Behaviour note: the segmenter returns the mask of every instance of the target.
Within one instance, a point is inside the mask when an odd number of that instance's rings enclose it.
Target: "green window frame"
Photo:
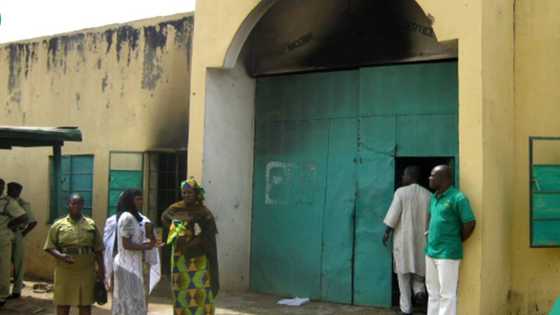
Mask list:
[[[83,214],[87,216],[92,216],[94,164],[94,155],[62,155],[61,182],[60,184],[61,190],[58,200],[59,209],[55,209],[54,204],[55,193],[54,190],[54,170],[53,157],[49,157],[50,171],[50,189],[49,222],[53,222],[57,219],[63,217],[67,214],[67,209],[66,204],[71,193],[80,193],[84,198],[84,203]]]
[[[115,214],[118,201],[120,194],[127,189],[134,188],[142,190],[144,185],[144,152],[124,151],[110,151],[109,164],[108,203],[108,216]]]
[[[551,247],[560,247],[560,161],[557,156],[560,154],[560,141],[560,137],[529,137],[529,154],[530,224],[530,247],[534,248]]]

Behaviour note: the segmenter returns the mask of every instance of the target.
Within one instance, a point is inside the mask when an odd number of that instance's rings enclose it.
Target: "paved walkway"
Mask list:
[[[303,315],[392,315],[396,312],[389,310],[383,310],[325,303],[310,303],[300,307],[277,306],[276,301],[280,298],[272,296],[248,293],[238,294],[230,294],[224,293],[219,296],[217,303],[217,310],[216,315],[282,315],[286,314]],[[28,289],[32,287],[33,283],[27,282],[24,290],[22,299],[15,301],[9,301],[7,305],[0,311],[0,315],[54,315],[55,313],[52,303],[52,293],[37,294]],[[150,298],[149,315],[172,315],[171,302],[168,298]],[[94,306],[94,315],[110,315],[110,302],[102,307]],[[77,311],[73,311],[72,314],[77,314]]]

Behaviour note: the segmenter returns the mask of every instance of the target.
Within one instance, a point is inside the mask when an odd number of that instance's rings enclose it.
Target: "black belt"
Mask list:
[[[61,251],[62,253],[70,255],[82,255],[89,254],[94,252],[93,248],[89,247],[73,247],[69,248],[62,248]]]

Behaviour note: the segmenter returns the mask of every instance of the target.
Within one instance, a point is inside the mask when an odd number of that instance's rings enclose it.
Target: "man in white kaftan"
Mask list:
[[[391,205],[383,222],[387,227],[383,241],[386,246],[392,233],[393,241],[394,271],[397,275],[400,293],[400,307],[402,314],[412,314],[412,296],[410,292],[414,292],[415,299],[423,301],[427,298],[424,284],[425,270],[425,246],[426,242],[424,233],[426,229],[427,210],[431,196],[430,192],[418,184],[420,173],[419,167],[411,166],[405,169],[402,179],[403,186],[395,192]]]

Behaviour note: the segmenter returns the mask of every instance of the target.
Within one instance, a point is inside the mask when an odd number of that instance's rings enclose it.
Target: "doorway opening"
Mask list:
[[[394,188],[395,190],[401,186],[401,179],[403,174],[406,167],[411,166],[419,166],[421,173],[419,183],[420,185],[433,192],[429,187],[429,178],[431,171],[435,166],[442,165],[449,165],[454,171],[455,169],[454,157],[439,157],[396,157],[395,162],[395,186]],[[455,180],[455,172],[453,172]]]
[[[439,165],[448,165],[455,171],[455,161],[454,157],[435,157],[396,157],[395,162],[395,181],[394,179],[395,186],[395,190],[402,186],[402,176],[406,167],[413,166],[419,166],[421,175],[420,174],[419,184],[433,193],[433,190],[429,188],[429,177],[432,169]],[[393,307],[398,307],[400,294],[399,292],[398,281],[395,273],[393,271],[392,301]],[[415,309],[426,312],[425,305],[416,305],[413,300]],[[456,177],[453,171],[454,181]]]

